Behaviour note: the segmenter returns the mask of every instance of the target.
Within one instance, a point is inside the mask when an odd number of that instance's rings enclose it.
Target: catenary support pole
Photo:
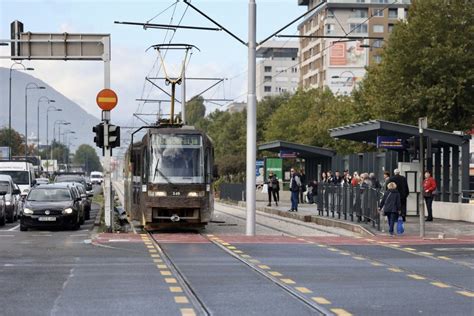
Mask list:
[[[247,107],[247,140],[246,175],[246,209],[247,213],[246,224],[246,235],[251,236],[255,236],[256,218],[256,177],[255,173],[256,153],[256,4],[255,0],[249,0],[248,29],[248,84]]]
[[[105,149],[103,169],[104,167],[104,203],[105,221],[108,231],[111,232],[113,231],[114,222],[113,218],[112,189],[110,170],[110,160],[111,152],[109,147],[108,138],[108,130],[110,119],[110,111],[102,111],[102,119],[104,122],[104,147]],[[110,43],[108,38],[104,38],[103,45],[104,43],[104,89],[110,89]]]
[[[185,64],[186,59],[183,64],[183,68],[181,84],[181,99],[182,101],[181,106],[182,112],[181,110],[182,117],[181,117],[183,125],[186,125],[186,78],[185,73],[186,71]]]
[[[424,194],[423,196],[424,189],[423,185],[424,175],[425,164],[424,149],[424,129],[427,128],[427,117],[419,118],[419,124],[420,146],[420,166],[421,171],[420,178],[420,190],[419,209],[420,237],[423,238],[425,234],[424,200]]]

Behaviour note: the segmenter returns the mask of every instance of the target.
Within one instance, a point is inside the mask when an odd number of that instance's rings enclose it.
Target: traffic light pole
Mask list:
[[[104,161],[103,165],[104,171],[104,201],[105,223],[107,228],[109,232],[113,232],[113,204],[112,189],[110,169],[110,160],[111,152],[109,146],[109,141],[108,137],[109,131],[110,111],[102,111],[102,119],[104,123]],[[104,61],[104,89],[110,89],[110,56],[105,56]],[[103,55],[109,54],[109,43],[106,41],[104,41],[104,48],[105,54]]]

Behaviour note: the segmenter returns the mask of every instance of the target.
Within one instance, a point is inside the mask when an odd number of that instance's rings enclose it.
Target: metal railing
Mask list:
[[[220,199],[226,200],[241,201],[245,201],[245,184],[235,183],[222,183],[219,188],[220,194]]]
[[[366,223],[371,223],[374,228],[380,231],[380,214],[378,211],[378,205],[382,195],[381,190],[368,186],[360,185],[356,186],[348,185],[337,185],[325,183],[319,183],[318,187],[317,194],[314,198],[317,205],[318,215],[325,216],[341,219]]]

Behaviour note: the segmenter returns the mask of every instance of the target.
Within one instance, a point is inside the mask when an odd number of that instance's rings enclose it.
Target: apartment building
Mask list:
[[[299,85],[305,89],[317,87],[328,87],[336,94],[349,94],[365,74],[365,69],[371,62],[380,62],[384,42],[390,35],[395,24],[406,17],[411,0],[327,0],[322,5],[320,0],[298,0],[298,5],[307,6],[308,11],[318,6],[298,27],[299,36],[323,36],[327,38],[300,38],[300,66]],[[356,40],[349,40],[341,38],[346,36],[361,37]]]
[[[269,41],[258,47],[257,52],[256,80],[257,84],[256,96],[258,101],[267,96],[272,96],[287,92],[292,94],[298,87],[299,78],[298,55],[298,51],[299,45],[298,41],[290,40],[286,41]]]

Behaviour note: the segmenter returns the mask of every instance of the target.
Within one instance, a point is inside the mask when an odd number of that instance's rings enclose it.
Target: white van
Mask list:
[[[26,196],[31,188],[36,182],[35,178],[35,174],[33,164],[23,161],[0,161],[0,174],[10,175],[14,182],[19,186],[22,196]]]
[[[96,171],[92,171],[90,174],[90,179],[92,184],[99,184],[99,185],[103,183],[104,179],[103,178],[103,173],[101,172]]]

